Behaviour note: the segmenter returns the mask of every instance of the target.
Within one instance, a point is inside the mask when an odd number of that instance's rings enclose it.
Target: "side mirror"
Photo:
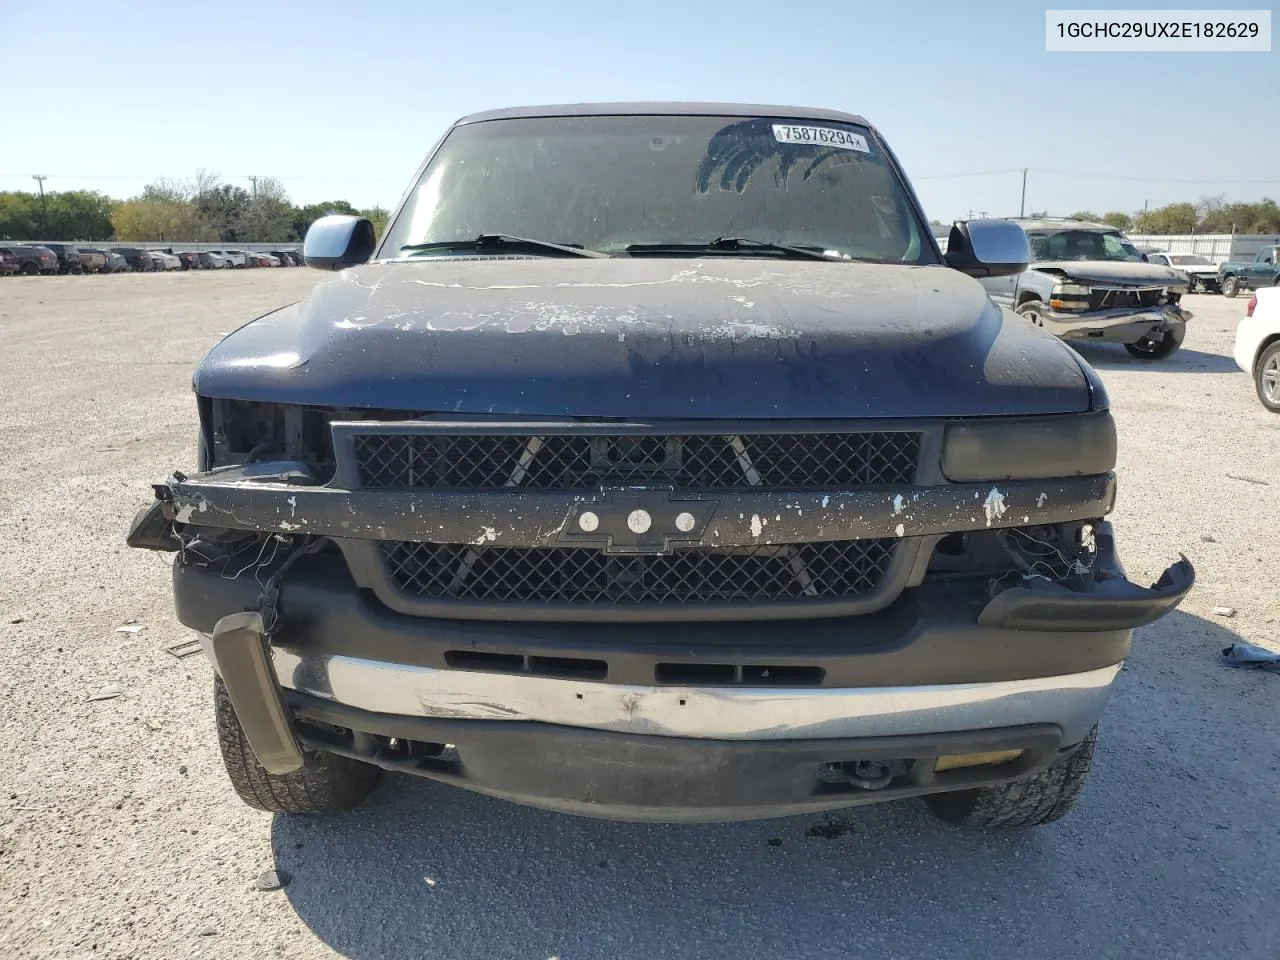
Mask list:
[[[303,256],[307,265],[317,269],[333,271],[365,263],[369,260],[375,247],[375,234],[373,225],[369,219],[348,215],[331,215],[316,219],[308,229],[303,242]]]
[[[1008,276],[1020,273],[1027,269],[1031,258],[1029,239],[1020,224],[1005,220],[955,221],[950,231],[945,261],[947,265],[976,278]]]

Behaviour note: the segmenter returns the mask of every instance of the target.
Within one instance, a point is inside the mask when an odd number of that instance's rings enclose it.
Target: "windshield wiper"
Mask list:
[[[719,237],[709,242],[701,243],[665,243],[631,244],[625,248],[626,252],[634,254],[665,252],[695,253],[707,251],[720,252],[733,252],[743,250],[752,250],[783,253],[791,256],[823,260],[845,260],[850,259],[833,252],[825,252],[817,248],[800,247],[741,237]]]
[[[594,258],[608,258],[608,254],[573,245],[569,245],[503,234],[490,233],[480,235],[473,239],[458,239],[405,245],[400,247],[401,252],[414,251],[474,249],[481,252],[514,248],[521,248],[534,251],[551,252],[561,255]]]

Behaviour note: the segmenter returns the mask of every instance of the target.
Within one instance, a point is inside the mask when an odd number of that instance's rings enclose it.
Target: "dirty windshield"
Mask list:
[[[1142,255],[1132,243],[1119,232],[1106,232],[1086,230],[1063,230],[1051,232],[1028,231],[1033,261],[1078,260],[1103,261],[1142,261]]]
[[[463,125],[452,131],[423,174],[382,244],[381,257],[441,255],[439,250],[411,251],[404,248],[502,234],[623,255],[629,247],[708,244],[722,237],[826,251],[856,259],[901,263],[933,263],[938,258],[889,160],[865,126],[826,121],[702,116],[606,116],[501,119]],[[724,252],[739,256],[768,255],[744,245]]]

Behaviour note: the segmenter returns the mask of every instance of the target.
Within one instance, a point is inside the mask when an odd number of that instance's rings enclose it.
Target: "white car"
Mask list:
[[[219,250],[210,250],[208,252],[225,260],[229,267],[238,267],[242,268],[246,266],[246,258],[244,253],[239,251]]]
[[[1258,397],[1265,408],[1274,413],[1280,413],[1280,287],[1260,288],[1249,301],[1245,318],[1238,322],[1233,355],[1238,367],[1253,377]]]
[[[1189,293],[1198,291],[1214,293],[1219,292],[1218,265],[1205,256],[1194,254],[1167,253],[1163,251],[1147,252],[1147,261],[1170,267],[1187,275],[1190,281]]]
[[[147,251],[153,258],[158,257],[164,262],[164,271],[180,270],[182,265],[179,257],[161,250],[149,250]]]

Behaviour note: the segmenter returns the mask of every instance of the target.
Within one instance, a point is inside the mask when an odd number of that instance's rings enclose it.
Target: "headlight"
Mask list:
[[[1109,412],[1091,414],[980,420],[952,424],[947,427],[942,455],[942,473],[954,483],[1022,479],[1041,479],[1104,474],[1115,468],[1117,448],[1115,423]]]
[[[1082,311],[1087,309],[1089,304],[1090,287],[1079,284],[1061,282],[1056,284],[1051,293],[1049,304],[1052,309],[1068,311]]]

